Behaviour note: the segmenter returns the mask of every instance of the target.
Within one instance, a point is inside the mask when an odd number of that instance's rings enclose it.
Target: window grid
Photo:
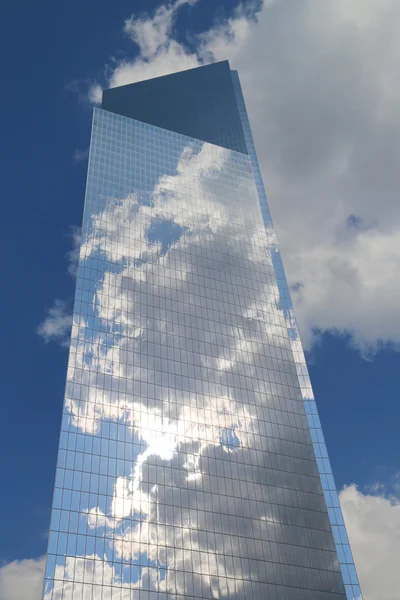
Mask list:
[[[362,596],[351,550],[348,539],[327,451],[309,376],[306,362],[296,322],[288,284],[285,275],[280,253],[264,187],[253,138],[237,71],[232,71],[232,76],[246,141],[266,230],[269,240],[269,253],[273,261],[280,298],[280,305],[285,317],[302,396],[304,403],[325,498],[331,524],[348,600],[362,600]]]
[[[279,305],[279,291],[249,156],[141,123],[97,108],[94,115],[72,331],[44,590],[44,600],[213,598],[287,600],[341,600],[346,596],[313,448],[313,442],[284,315]],[[316,434],[321,449],[324,441]]]

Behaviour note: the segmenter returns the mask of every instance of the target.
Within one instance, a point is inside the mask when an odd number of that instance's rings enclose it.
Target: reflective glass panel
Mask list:
[[[331,524],[346,591],[347,600],[362,600],[361,592],[350,547],[345,529],[337,492],[324,440],[323,434],[302,345],[293,308],[289,287],[286,278],[264,187],[260,168],[238,75],[236,71],[231,72],[248,152],[252,167],[255,182],[268,240],[268,253],[274,266],[276,280],[279,291],[279,307],[285,319],[301,391],[314,448]],[[337,525],[341,526],[341,535]]]
[[[95,108],[94,115],[73,324],[44,591],[45,600],[205,599],[344,600],[346,595],[285,316],[280,306],[280,293],[249,156]],[[339,523],[338,535],[345,535]]]

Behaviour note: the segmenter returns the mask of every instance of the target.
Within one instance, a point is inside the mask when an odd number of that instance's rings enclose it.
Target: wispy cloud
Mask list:
[[[178,0],[168,5],[162,5],[157,8],[151,17],[147,13],[140,16],[135,15],[125,20],[124,27],[124,33],[134,42],[138,45],[141,57],[146,60],[151,60],[157,53],[162,48],[168,45],[173,36],[173,27],[178,10],[185,5],[194,6],[198,0]]]
[[[73,154],[73,161],[75,164],[79,164],[86,163],[89,155],[89,146],[88,148],[80,149],[76,149]]]
[[[71,303],[60,299],[55,299],[52,306],[47,309],[45,318],[37,329],[37,333],[42,339],[46,343],[54,342],[63,347],[67,348],[69,344],[71,325],[72,325],[72,307]],[[68,236],[71,241],[71,249],[66,253],[67,265],[67,272],[72,278],[76,277],[81,241],[81,229],[76,226],[71,226],[68,232]]]
[[[136,57],[133,61],[125,60],[106,66],[107,79],[105,87],[114,87],[162,75],[195,67],[200,64],[199,59],[195,53],[191,53],[180,43],[175,40],[174,24],[179,10],[184,6],[194,6],[198,0],[176,0],[175,2],[160,6],[150,14],[133,15],[125,20],[123,27],[123,34],[130,38],[133,43],[137,46],[138,52]],[[88,97],[92,103],[101,103],[102,87],[97,83],[90,87]]]
[[[43,339],[45,343],[54,342],[58,343],[61,347],[68,347],[69,343],[70,332],[72,324],[72,312],[67,303],[59,299],[55,299],[53,306],[48,309],[45,319],[42,322],[37,329],[38,335]]]
[[[67,271],[72,277],[76,277],[76,273],[78,264],[79,255],[81,240],[81,228],[75,226],[71,226],[69,232],[69,236],[71,240],[72,244],[72,248],[67,252],[66,256],[68,263]]]

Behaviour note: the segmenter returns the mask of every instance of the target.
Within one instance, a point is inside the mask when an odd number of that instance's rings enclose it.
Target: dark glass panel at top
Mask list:
[[[228,61],[220,62],[164,76],[103,91],[102,108],[111,112],[217,145],[248,154]]]

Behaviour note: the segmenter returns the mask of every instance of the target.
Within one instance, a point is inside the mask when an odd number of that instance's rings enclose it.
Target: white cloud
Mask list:
[[[370,495],[361,493],[354,484],[344,488],[340,495],[340,500],[354,557],[363,591],[365,600],[398,600],[399,595],[398,572],[400,561],[400,500],[392,496],[389,500],[383,495]]]
[[[64,347],[68,347],[70,331],[72,323],[72,315],[71,311],[68,307],[67,303],[56,298],[52,307],[48,309],[46,317],[37,329],[38,335],[47,343],[52,342],[56,342]]]
[[[72,277],[76,277],[76,273],[77,269],[80,250],[81,240],[81,228],[76,226],[71,226],[69,230],[69,236],[72,243],[72,248],[67,252],[66,256],[68,263],[67,271]]]
[[[88,101],[94,104],[100,104],[102,100],[102,89],[100,85],[96,83],[91,86],[88,93]]]
[[[310,345],[312,327],[352,332],[355,343],[364,347],[386,341],[399,342],[400,330],[396,325],[397,298],[400,291],[399,276],[400,254],[399,250],[400,216],[396,195],[400,182],[398,172],[400,140],[399,113],[400,87],[397,83],[393,54],[399,56],[400,46],[396,32],[391,23],[400,21],[400,6],[394,2],[340,2],[334,4],[310,1],[302,3],[281,2],[260,14],[259,23],[233,60],[240,72],[269,196],[290,283],[303,284],[294,295],[297,316],[304,341]],[[249,60],[258,45],[265,58],[263,64]],[[357,227],[348,227],[348,215],[354,215],[361,220]]]
[[[59,299],[55,299],[52,306],[47,311],[46,316],[41,324],[37,327],[37,333],[46,343],[55,342],[64,347],[69,347],[70,331],[72,323],[72,310],[68,302]],[[67,271],[70,276],[74,278],[76,277],[81,241],[81,228],[72,225],[69,230],[68,235],[72,243],[72,247],[66,254],[67,264]]]
[[[399,343],[400,337],[397,315],[397,299],[400,293],[399,264],[400,211],[396,193],[400,186],[400,87],[397,71],[400,43],[397,33],[400,16],[400,4],[394,0],[362,0],[334,2],[277,0],[264,3],[255,20],[256,6],[239,7],[234,16],[195,38],[196,53],[175,40],[172,24],[179,5],[161,7],[151,16],[132,17],[125,22],[124,31],[138,44],[140,52],[135,60],[119,63],[110,71],[107,86],[113,87],[192,67],[213,60],[230,59],[232,67],[239,70],[289,281],[303,284],[293,293],[300,330],[307,346],[313,342],[313,328],[352,333],[354,343],[364,348],[387,342]],[[348,227],[349,215],[359,218],[359,226]],[[90,92],[99,101],[101,89],[97,87]]]
[[[45,562],[44,557],[37,559],[28,559],[17,561],[17,560],[0,567],[0,596],[1,600],[40,600],[42,596],[43,581]]]
[[[144,14],[139,16],[134,15],[124,21],[123,32],[137,45],[139,52],[136,59],[132,61],[127,60],[120,62],[113,68],[107,67],[108,81],[107,87],[114,87],[166,74],[191,68],[198,66],[199,62],[196,55],[189,52],[173,38],[175,19],[180,8],[185,5],[192,6],[196,4],[198,0],[177,0],[171,4],[159,6],[152,15]],[[100,84],[94,84],[89,91],[89,100],[93,103],[100,103],[102,90]]]
[[[155,11],[151,18],[146,14],[140,17],[132,16],[124,22],[124,31],[139,47],[141,57],[146,60],[152,59],[161,47],[167,46],[171,38],[173,26],[178,9],[184,5],[194,5],[198,0],[178,0],[168,5],[161,5]]]

